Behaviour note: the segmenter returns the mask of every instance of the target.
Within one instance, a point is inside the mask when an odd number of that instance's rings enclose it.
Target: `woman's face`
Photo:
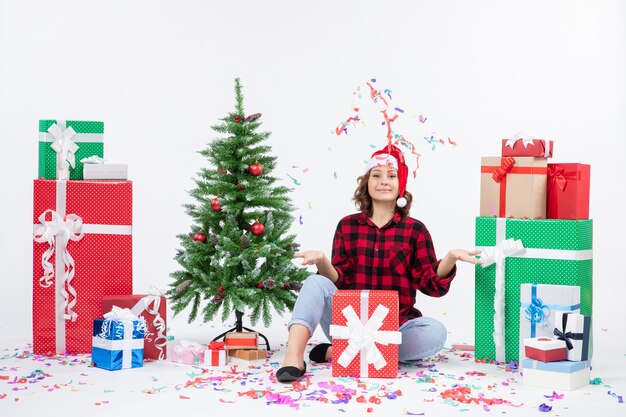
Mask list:
[[[395,168],[386,166],[377,166],[372,168],[368,180],[368,192],[373,201],[383,202],[394,201],[398,198],[398,191],[399,183],[397,170]]]

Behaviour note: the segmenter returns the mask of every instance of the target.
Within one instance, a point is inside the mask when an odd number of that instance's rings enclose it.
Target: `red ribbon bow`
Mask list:
[[[567,180],[564,175],[564,168],[558,167],[560,168],[555,168],[550,165],[548,172],[548,177],[550,180],[550,185],[555,184],[559,187],[561,191],[565,190],[567,184]]]
[[[225,343],[222,341],[213,341],[209,343],[208,348],[211,350],[224,350],[225,348]]]
[[[513,167],[515,163],[515,159],[512,157],[503,157],[501,160],[501,165],[493,171],[492,176],[493,180],[498,183],[510,172]]]

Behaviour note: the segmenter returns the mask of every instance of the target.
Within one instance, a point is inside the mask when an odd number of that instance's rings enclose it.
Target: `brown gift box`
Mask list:
[[[481,157],[481,164],[480,216],[488,217],[517,218],[537,219],[546,217],[547,167],[547,159],[531,157]]]
[[[264,359],[268,356],[266,350],[262,349],[232,349],[228,351],[229,356],[245,360],[253,360]]]

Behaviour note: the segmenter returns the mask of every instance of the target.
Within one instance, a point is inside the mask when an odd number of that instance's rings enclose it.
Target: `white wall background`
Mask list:
[[[595,325],[616,333],[626,318],[620,302],[626,292],[622,270],[625,204],[626,72],[626,4],[620,0],[572,1],[315,1],[17,1],[0,0],[0,183],[2,187],[0,226],[0,341],[30,341],[32,266],[32,181],[37,175],[37,120],[44,118],[105,120],[105,154],[109,160],[127,162],[134,185],[134,289],[138,293],[147,291],[151,284],[165,289],[175,265],[176,234],[189,230],[190,222],[183,209],[196,172],[206,163],[197,152],[215,136],[208,127],[234,108],[233,78],[242,77],[247,113],[262,112],[263,129],[273,132],[269,143],[280,162],[274,174],[294,186],[287,173],[300,181],[292,196],[304,223],[293,226],[303,247],[329,250],[337,219],[354,210],[350,198],[371,144],[383,145],[385,132],[374,117],[345,137],[330,134],[339,121],[349,116],[355,87],[374,76],[380,88],[393,89],[393,104],[407,110],[395,128],[419,145],[423,155],[418,175],[407,187],[417,196],[412,213],[429,227],[441,257],[449,248],[474,246],[474,218],[478,214],[480,156],[500,154],[500,139],[523,130],[556,140],[554,161],[591,163],[592,167],[590,214],[594,221]],[[473,335],[473,268],[463,265],[449,295],[441,299],[418,298],[418,305],[425,313],[443,319],[452,331]],[[432,151],[421,138],[432,132],[459,142],[456,148],[445,146]],[[178,334],[185,333],[185,316],[170,322]],[[370,102],[362,100],[363,114],[375,114]],[[418,113],[429,117],[425,125],[417,122]]]

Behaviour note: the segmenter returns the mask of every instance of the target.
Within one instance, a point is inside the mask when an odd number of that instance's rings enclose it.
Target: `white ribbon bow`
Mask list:
[[[165,320],[159,313],[162,291],[152,286],[148,295],[144,297],[133,307],[131,311],[138,316],[144,311],[153,316],[154,318],[152,323],[157,331],[157,333],[154,344],[159,351],[158,359],[164,359],[165,355],[165,348],[167,344],[167,339],[165,335],[166,327]],[[150,332],[146,332],[146,341],[152,341]]]
[[[81,159],[80,162],[84,164],[103,164],[105,161],[105,159],[97,155],[92,155],[92,156]]]
[[[483,248],[481,257],[483,269],[484,268],[496,263],[494,308],[494,331],[493,335],[495,347],[496,360],[500,362],[505,362],[505,338],[504,319],[505,297],[505,259],[510,256],[517,255],[524,251],[523,241],[510,238],[499,242],[495,247],[491,247]]]
[[[50,260],[55,251],[55,245],[62,252],[63,266],[65,273],[65,283],[61,288],[61,293],[64,300],[63,308],[64,314],[64,319],[76,320],[77,315],[72,309],[76,303],[76,291],[71,284],[74,274],[74,260],[67,248],[67,244],[70,240],[77,241],[81,239],[84,235],[82,228],[83,223],[81,218],[74,214],[68,214],[64,218],[56,212],[51,210],[46,210],[38,218],[40,224],[34,229],[34,241],[41,243],[48,243],[49,247],[42,255],[42,266],[44,270],[44,274],[40,279],[40,285],[46,288],[50,286],[55,275],[54,269]],[[46,221],[46,214],[51,213],[51,221]],[[69,302],[70,294],[73,299]],[[57,270],[60,266],[61,265],[57,265]]]
[[[75,167],[75,154],[79,147],[73,140],[73,137],[77,134],[71,126],[66,129],[64,120],[50,126],[48,131],[55,139],[51,145],[51,148],[56,152],[57,156],[56,162],[57,168],[57,179],[61,180],[65,180],[69,179],[69,165],[73,168]]]
[[[376,370],[383,368],[387,363],[385,359],[376,345],[376,343],[384,345],[401,343],[401,333],[398,331],[386,331],[378,330],[382,325],[384,319],[390,310],[381,304],[379,304],[369,319],[364,324],[351,305],[346,307],[341,311],[347,320],[346,326],[330,325],[330,333],[334,338],[343,339],[348,339],[348,345],[339,358],[338,362],[341,366],[346,367],[350,364],[357,354],[361,351],[361,358],[365,357],[367,364],[373,364]]]

